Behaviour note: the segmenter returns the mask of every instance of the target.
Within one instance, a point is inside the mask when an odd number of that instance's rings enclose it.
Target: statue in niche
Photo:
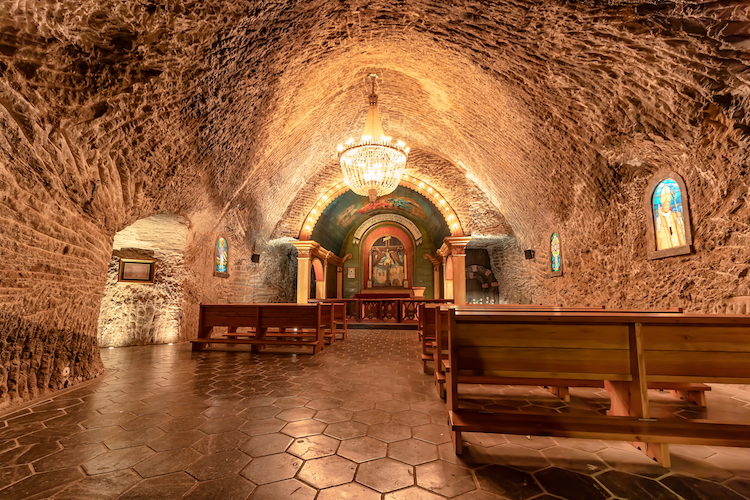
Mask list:
[[[373,287],[400,287],[404,285],[404,280],[406,276],[405,255],[405,251],[404,246],[400,240],[392,236],[383,236],[374,243],[371,249],[371,279]]]
[[[653,209],[655,221],[655,230],[657,250],[667,249],[686,245],[684,220],[682,212],[682,204],[680,188],[674,180],[669,178],[660,182],[656,187],[653,194]]]

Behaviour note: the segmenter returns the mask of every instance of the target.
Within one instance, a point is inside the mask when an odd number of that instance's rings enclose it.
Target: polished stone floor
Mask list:
[[[443,401],[438,398],[430,375],[422,374],[415,331],[352,330],[348,339],[316,355],[252,354],[243,349],[192,353],[188,344],[123,348],[101,351],[108,372],[104,377],[23,409],[0,416],[0,499],[41,498],[68,499],[155,499],[189,498],[273,500],[279,499],[490,500],[683,499],[687,500],[750,499],[750,449],[672,446],[673,469],[663,469],[626,443],[465,433],[468,445],[460,459],[452,453]],[[570,408],[540,388],[503,388],[502,404],[488,388],[467,389],[467,404],[567,411],[578,406],[598,411],[607,405],[601,390],[574,390]],[[750,417],[750,389],[732,386],[714,389],[708,396],[709,414],[724,413],[739,421]],[[666,411],[685,416],[707,416],[700,410],[657,393],[652,396]]]

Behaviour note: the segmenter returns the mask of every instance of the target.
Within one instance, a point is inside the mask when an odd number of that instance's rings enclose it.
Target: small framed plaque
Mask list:
[[[355,279],[356,277],[356,268],[354,267],[348,267],[347,270],[347,279]]]
[[[121,258],[118,275],[118,282],[139,283],[154,283],[155,265],[155,260],[127,259]]]

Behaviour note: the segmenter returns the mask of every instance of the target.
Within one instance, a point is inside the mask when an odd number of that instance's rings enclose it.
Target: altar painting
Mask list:
[[[388,235],[380,238],[375,242],[371,248],[371,278],[373,287],[403,287],[406,276],[406,266],[405,249],[404,245],[398,238]]]

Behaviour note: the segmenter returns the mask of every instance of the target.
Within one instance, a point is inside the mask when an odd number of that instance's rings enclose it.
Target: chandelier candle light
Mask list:
[[[370,73],[369,77],[372,82],[372,91],[369,97],[369,108],[362,136],[358,143],[352,137],[343,145],[338,145],[338,155],[344,178],[344,182],[351,190],[360,195],[369,197],[372,203],[379,197],[393,192],[398,186],[406,164],[409,148],[400,140],[393,144],[391,137],[385,136],[381,123],[377,103],[378,97],[375,93],[375,80],[378,76]]]

